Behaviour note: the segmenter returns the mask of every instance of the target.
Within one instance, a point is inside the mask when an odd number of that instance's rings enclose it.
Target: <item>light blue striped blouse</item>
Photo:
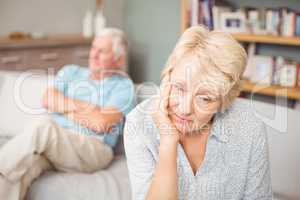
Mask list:
[[[268,153],[268,146],[265,126],[263,122],[256,117],[247,102],[236,100],[227,110],[222,113],[217,113],[214,118],[213,126],[207,143],[206,154],[201,166],[194,175],[183,149],[178,143],[178,156],[177,163],[179,200],[194,200],[198,199],[209,200],[227,199],[234,200],[254,200],[272,199],[272,194]],[[152,109],[152,100],[146,100],[135,108],[127,117],[124,133],[124,142],[133,196],[133,200],[143,200],[148,191],[158,158],[159,134],[150,113]]]

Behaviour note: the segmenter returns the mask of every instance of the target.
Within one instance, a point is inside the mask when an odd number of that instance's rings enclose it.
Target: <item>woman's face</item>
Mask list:
[[[171,87],[169,103],[169,108],[170,118],[172,122],[179,131],[184,134],[191,133],[199,133],[199,130],[212,119],[213,115],[217,112],[220,106],[220,101],[217,94],[205,88],[207,88],[201,79],[201,67],[197,67],[194,65],[188,67],[184,65],[181,65],[175,68],[174,68],[170,75]]]

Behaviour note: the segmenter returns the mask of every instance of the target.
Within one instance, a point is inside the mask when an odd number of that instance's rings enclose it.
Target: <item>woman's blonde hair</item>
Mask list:
[[[169,57],[165,67],[162,72],[161,77],[163,80],[166,75],[170,74],[173,69],[186,62],[186,63],[199,66],[203,72],[199,77],[208,89],[216,93],[221,99],[221,111],[228,107],[239,94],[240,92],[242,82],[241,80],[247,61],[247,55],[243,47],[228,33],[220,31],[209,31],[205,26],[193,26],[185,31],[177,43],[172,53]]]

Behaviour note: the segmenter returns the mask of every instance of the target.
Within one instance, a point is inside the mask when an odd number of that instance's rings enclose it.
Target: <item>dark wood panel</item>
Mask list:
[[[81,66],[87,67],[89,63],[89,56],[90,46],[78,46],[73,49],[72,60],[73,58],[73,64],[77,64]]]
[[[71,62],[72,60],[72,54],[73,49],[64,47],[59,48],[55,47],[57,48],[46,48],[30,49],[26,50],[26,63],[24,67],[27,69],[29,68],[34,69],[43,69],[48,70],[52,69],[56,71],[63,66]],[[24,70],[24,68],[20,68],[22,69],[17,69],[20,70]]]
[[[42,47],[18,48],[6,50],[0,50],[0,70],[13,70],[24,71],[34,69],[44,69],[46,73],[48,70],[56,72],[63,66],[67,64],[77,64],[81,66],[87,67],[88,64],[90,45],[85,44],[83,45],[78,45],[66,46],[62,45],[58,47]]]
[[[7,38],[0,38],[0,70],[13,70],[24,71],[32,69],[44,69],[47,73],[47,70],[52,70],[57,71],[63,66],[67,64],[77,64],[81,66],[88,66],[89,51],[91,46],[92,38],[88,39],[84,38],[79,34],[67,34],[61,35],[49,36],[43,39],[35,39],[15,40],[11,40]]]
[[[8,38],[4,38],[4,37],[0,38],[0,50],[4,50],[20,48],[28,48],[49,47],[70,46],[90,45],[92,41],[92,38],[84,38],[82,35],[78,34],[65,34],[63,35],[51,35],[45,38],[39,39],[30,39],[16,40],[12,40]]]
[[[0,69],[3,70],[16,70],[21,67],[24,66],[26,58],[25,52],[20,50],[11,50],[7,51],[0,51]]]

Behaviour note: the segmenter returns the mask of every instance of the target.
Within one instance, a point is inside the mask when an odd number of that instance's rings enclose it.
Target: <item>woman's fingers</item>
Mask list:
[[[156,110],[154,114],[153,113],[153,117],[157,125],[160,126],[162,124],[170,123],[170,121],[168,117],[168,115],[166,111],[164,109],[163,103],[161,99],[157,99],[155,102],[156,105],[155,106]]]
[[[169,117],[169,111],[168,113],[169,107],[169,102],[171,91],[171,86],[170,77],[168,73],[164,78],[161,83],[160,89],[161,89],[160,93],[160,97],[156,102],[156,107],[157,109],[153,116],[155,122],[159,130],[161,135],[170,135],[177,136],[174,138],[177,138],[178,133],[176,128],[172,123]]]
[[[161,88],[161,94],[162,106],[163,112],[167,114],[168,116],[168,111],[169,103],[171,92],[171,85],[169,72],[164,78],[162,81]]]

